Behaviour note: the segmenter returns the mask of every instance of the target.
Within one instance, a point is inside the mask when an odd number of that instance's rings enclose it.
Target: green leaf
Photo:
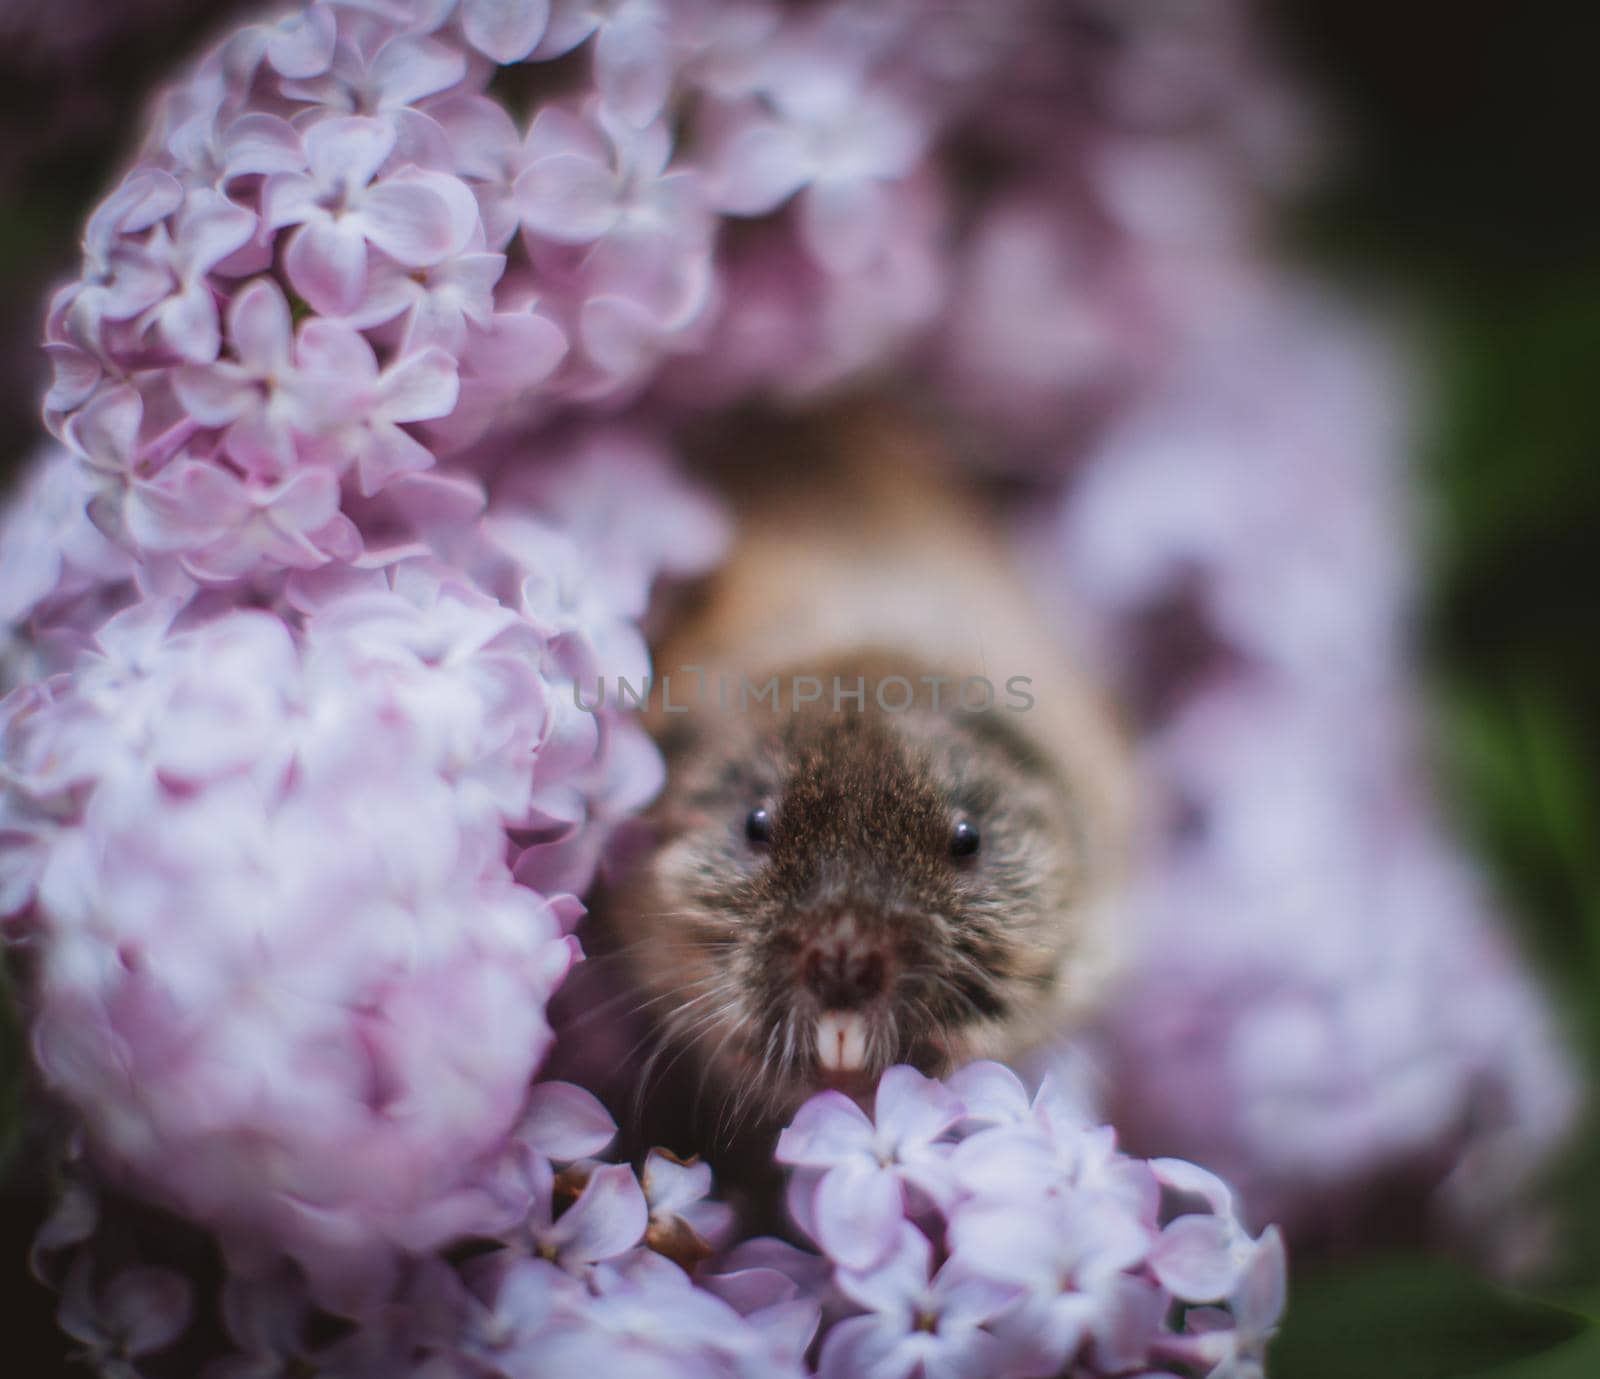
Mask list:
[[[1395,1259],[1297,1278],[1283,1329],[1271,1352],[1269,1369],[1272,1379],[1356,1379],[1370,1375],[1384,1379],[1467,1379],[1552,1353],[1596,1329],[1585,1318],[1555,1306],[1510,1292],[1449,1261],[1420,1259]],[[1546,1379],[1542,1372],[1530,1370],[1526,1379]],[[1563,1372],[1553,1369],[1547,1379],[1556,1379]]]
[[[1531,1358],[1496,1367],[1471,1376],[1471,1379],[1593,1379],[1600,1374],[1600,1325],[1590,1324],[1586,1330],[1574,1339]]]

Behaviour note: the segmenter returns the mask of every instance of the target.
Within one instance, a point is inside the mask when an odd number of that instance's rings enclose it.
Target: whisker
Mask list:
[[[727,1103],[734,1089],[730,1087],[724,1094],[722,1100],[722,1109],[719,1113],[712,1139],[714,1146],[728,1143],[721,1138],[723,1120],[726,1113]],[[739,1032],[739,1025],[732,1023],[710,1057],[706,1061],[706,1066],[710,1067],[721,1054],[732,1037]],[[755,1079],[745,1079],[743,1084],[747,1087],[754,1085]]]
[[[667,1064],[659,1069],[659,1076],[664,1079],[692,1045],[694,1038],[737,1004],[736,996],[710,1012],[703,1012],[692,1021],[687,1029],[681,1027],[678,1011],[672,1012],[667,1019],[657,1025],[624,1057],[623,1062],[628,1062],[643,1045],[653,1039],[655,1046],[641,1070],[632,1099],[633,1126],[636,1131],[641,1127],[643,1109],[652,1078],[658,1075],[657,1064],[664,1053],[676,1043],[679,1047]],[[695,1003],[726,991],[726,981],[721,980],[697,999]]]
[[[644,1108],[655,1064],[667,1046],[663,1030],[653,1028],[624,1061],[630,1061],[634,1053],[647,1042],[654,1040],[655,1046],[645,1060],[630,1100],[630,1119],[632,1131],[636,1134],[642,1129]]]

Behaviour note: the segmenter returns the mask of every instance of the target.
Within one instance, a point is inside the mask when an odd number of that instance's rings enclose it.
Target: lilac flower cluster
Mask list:
[[[884,1073],[871,1117],[839,1093],[823,1092],[805,1105],[779,1140],[777,1158],[796,1167],[789,1198],[792,1211],[833,1265],[829,1310],[838,1315],[822,1340],[818,1374],[1035,1376],[1181,1372],[1234,1376],[1258,1374],[1284,1302],[1284,1254],[1276,1229],[1252,1238],[1242,1226],[1227,1186],[1206,1171],[1178,1160],[1139,1161],[1118,1153],[1113,1132],[1088,1120],[1079,1104],[1048,1078],[1031,1100],[1015,1075],[998,1064],[977,1063],[939,1084],[902,1065]]]
[[[937,78],[906,68],[930,45],[915,5],[814,7],[807,14],[733,5],[360,3],[324,0],[234,34],[163,98],[140,160],[87,224],[84,273],[52,299],[46,333],[55,373],[45,415],[93,480],[96,523],[125,548],[206,584],[357,560],[367,535],[347,506],[454,456],[491,430],[636,396],[670,355],[725,353],[710,336],[719,315],[760,308],[715,254],[719,218],[761,216],[857,315],[843,330],[858,336],[876,311],[857,289],[907,277],[907,215],[921,219],[930,142],[972,73]],[[523,126],[487,91],[497,63],[548,63],[580,47],[592,61],[595,91],[587,99],[545,99]],[[925,264],[911,288],[919,306],[888,309],[889,319],[926,320],[934,275]],[[851,341],[853,365],[873,353]]]
[[[662,399],[723,399],[733,384],[801,391],[882,362],[942,305],[952,204],[933,160],[939,139],[997,76],[1037,17],[1027,5],[767,4],[320,0],[237,29],[163,95],[136,163],[87,221],[83,272],[49,304],[47,420],[58,441],[5,527],[9,676],[0,871],[13,932],[30,947],[39,1065],[125,1180],[213,1226],[288,1249],[331,1295],[376,1287],[393,1257],[459,1233],[457,1190],[506,1133],[547,1041],[541,1010],[574,950],[569,931],[611,832],[659,784],[659,756],[618,713],[576,714],[569,688],[604,669],[639,680],[648,662],[639,628],[655,578],[702,569],[722,540],[717,516],[674,478],[655,429],[597,424],[660,381]],[[535,104],[514,118],[492,85],[500,65],[525,63]],[[493,1058],[477,1067],[464,1055],[504,1011]],[[297,969],[315,943],[320,975],[309,991]],[[572,54],[593,80],[571,96]],[[727,219],[752,220],[747,237],[718,234]]]
[[[1276,1229],[1249,1235],[1223,1182],[1188,1162],[1130,1159],[1051,1081],[1031,1098],[1014,1074],[996,1064],[973,1064],[942,1084],[898,1066],[881,1079],[873,1118],[831,1091],[811,1099],[780,1138],[778,1159],[795,1166],[788,1198],[798,1220],[825,1248],[821,1257],[774,1238],[748,1239],[728,1250],[732,1213],[710,1199],[710,1170],[653,1150],[640,1170],[598,1160],[616,1127],[595,1098],[571,1084],[536,1087],[525,1117],[479,1182],[479,1249],[468,1261],[412,1260],[384,1300],[335,1341],[318,1340],[304,1278],[272,1261],[237,1260],[221,1294],[222,1317],[238,1351],[207,1371],[220,1377],[291,1373],[381,1379],[402,1373],[449,1379],[553,1373],[746,1376],[963,1375],[1047,1379],[1056,1374],[1257,1377],[1284,1304],[1284,1251]],[[70,1195],[40,1238],[37,1267],[66,1276],[63,1325],[102,1368],[133,1364],[183,1333],[196,1311],[195,1293],[179,1274],[143,1265],[97,1273],[90,1244],[97,1228],[93,1197]]]
[[[1372,323],[1306,286],[1249,282],[1220,297],[1143,401],[1109,427],[1045,543],[1094,618],[1093,634],[1152,712],[1141,754],[1159,807],[1134,905],[1142,937],[1126,995],[1111,1008],[1104,1051],[1113,1118],[1139,1152],[1185,1154],[1230,1177],[1253,1211],[1283,1223],[1296,1243],[1347,1244],[1371,1227],[1363,1207],[1384,1183],[1402,1183],[1412,1201],[1435,1195],[1435,1222],[1473,1235],[1509,1268],[1535,1260],[1543,1246],[1540,1224],[1515,1197],[1575,1120],[1578,1082],[1545,1006],[1497,923],[1487,886],[1434,816],[1406,666],[1414,582],[1406,485],[1408,361]]]
[[[288,1255],[319,1305],[357,1312],[392,1294],[398,1274],[449,1241],[486,1230],[484,1183],[510,1142],[550,1042],[545,1004],[579,950],[572,932],[611,835],[660,785],[659,754],[620,712],[580,713],[571,692],[603,671],[641,680],[649,664],[640,626],[657,579],[702,570],[721,549],[721,515],[677,476],[659,429],[603,420],[647,389],[667,358],[705,350],[727,297],[715,249],[722,216],[759,216],[820,274],[859,284],[899,259],[891,233],[940,124],[993,60],[947,72],[924,59],[951,19],[925,28],[919,6],[778,6],[453,0],[316,0],[236,30],[163,95],[137,161],[86,223],[83,272],[49,303],[45,418],[55,436],[0,533],[7,617],[0,821],[0,902],[25,963],[36,1060],[47,1086],[77,1115],[101,1173],[217,1232],[237,1265]],[[527,63],[535,105],[516,118],[490,89],[500,65]],[[659,1163],[650,1177],[666,1203],[683,1186]],[[588,93],[567,94],[573,69],[572,54],[593,76]]]
[[[7,900],[28,907],[35,1053],[47,1083],[77,1108],[106,1163],[194,1219],[275,1239],[335,1289],[383,1267],[386,1247],[427,1248],[461,1231],[451,1205],[460,1178],[515,1122],[527,1083],[549,1039],[542,1008],[574,955],[563,933],[581,909],[515,884],[506,857],[505,822],[538,813],[525,762],[559,752],[531,629],[513,613],[419,564],[323,601],[296,638],[279,616],[245,608],[188,626],[173,600],[147,600],[111,618],[66,678],[19,690],[5,703]]]
[[[389,545],[383,561],[297,572],[246,600],[131,561],[88,522],[81,468],[64,452],[47,455],[31,483],[38,500],[11,510],[0,546],[24,578],[8,583],[15,667],[32,676],[0,704],[5,773],[0,796],[0,902],[28,964],[35,1056],[47,1084],[77,1112],[106,1171],[245,1248],[281,1248],[299,1261],[324,1299],[350,1306],[384,1288],[399,1255],[428,1250],[476,1228],[471,1185],[513,1127],[551,1039],[544,1006],[579,950],[571,932],[612,828],[659,788],[661,759],[634,721],[577,709],[573,689],[607,667],[648,663],[637,624],[657,574],[698,568],[724,538],[719,511],[674,477],[661,451],[640,435],[609,428],[546,444],[540,470],[486,486],[466,476],[413,475],[360,513],[367,533],[410,527],[428,537]],[[619,489],[643,499],[671,536],[651,538],[613,513]]]
[[[317,1305],[327,1299],[278,1258],[235,1255],[220,1296],[221,1319],[236,1350],[206,1367],[218,1379],[291,1373],[357,1379],[391,1379],[398,1374],[458,1379],[554,1373],[643,1373],[677,1379],[801,1376],[820,1313],[813,1282],[822,1271],[801,1252],[776,1241],[749,1242],[714,1271],[701,1267],[727,1240],[732,1213],[707,1198],[712,1180],[707,1166],[653,1151],[637,1177],[628,1166],[596,1160],[615,1136],[616,1125],[592,1095],[570,1084],[544,1083],[534,1089],[521,1120],[477,1178],[472,1215],[478,1248],[472,1259],[454,1266],[438,1256],[411,1257],[335,1340],[317,1326]],[[189,1329],[199,1310],[196,1291],[181,1274],[143,1264],[106,1269],[95,1247],[107,1230],[92,1194],[80,1190],[65,1198],[36,1247],[35,1267],[47,1277],[64,1276],[62,1324],[102,1373],[130,1373]]]
[[[824,1373],[1258,1373],[1283,1287],[1277,1235],[1248,1236],[1220,1182],[1176,1161],[1126,1159],[1053,1082],[1035,1100],[991,1067],[938,1086],[896,1070],[871,1121],[832,1096],[809,1105],[783,1140],[794,1212],[825,1258],[756,1240],[708,1262],[732,1229],[701,1165],[594,1163],[615,1128],[578,1090],[536,1083],[550,1040],[545,1003],[580,950],[573,927],[614,832],[658,787],[660,757],[625,716],[577,712],[571,691],[602,671],[642,679],[652,590],[716,560],[723,518],[673,467],[670,421],[758,393],[793,399],[894,368],[947,403],[965,451],[995,466],[1077,478],[1049,535],[1051,585],[1075,589],[1132,685],[1159,693],[1144,753],[1169,806],[1140,905],[1150,943],[1106,1035],[1120,1131],[1138,1152],[1179,1152],[1239,1179],[1250,1217],[1301,1225],[1403,1161],[1470,1196],[1549,1147],[1570,1110],[1570,1082],[1530,993],[1418,788],[1401,655],[1410,576],[1394,514],[1404,410],[1370,337],[1263,268],[1264,195],[1306,165],[1306,136],[1232,0],[1182,7],[1128,0],[314,0],[234,31],[163,96],[137,161],[87,222],[82,273],[49,306],[49,446],[0,525],[0,749],[0,909],[26,963],[37,1061],[104,1174],[217,1232],[228,1250],[232,1373],[464,1374],[634,1370],[665,1375],[800,1373],[822,1308]],[[161,1273],[105,1276],[69,1271],[67,1327],[107,1368],[133,1363],[181,1332],[188,1292]],[[363,1316],[344,1341],[308,1340],[313,1306]],[[438,1248],[471,1235],[500,1246],[476,1262],[446,1264]],[[1445,1005],[1441,971],[1475,997]]]

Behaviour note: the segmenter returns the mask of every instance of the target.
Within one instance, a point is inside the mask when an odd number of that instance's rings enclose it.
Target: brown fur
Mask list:
[[[656,842],[611,907],[611,926],[659,1020],[662,1049],[690,1050],[728,1120],[784,1115],[820,1082],[813,1032],[821,1010],[852,1001],[815,984],[815,935],[843,922],[869,958],[882,998],[859,1002],[868,1034],[859,1091],[896,1060],[939,1073],[973,1057],[1009,1057],[1057,1031],[1098,998],[1110,968],[1129,807],[1118,737],[1084,676],[1040,629],[993,536],[932,451],[903,420],[872,410],[840,415],[784,441],[791,451],[760,467],[775,483],[743,482],[738,547],[690,617],[657,653],[658,675],[672,676],[676,714],[657,696],[650,720],[668,758],[669,784],[649,819]],[[920,677],[986,675],[1000,693],[1011,675],[1030,676],[1034,707],[966,712],[946,685],[938,708]],[[888,675],[904,675],[918,691],[909,711],[885,712],[872,691]],[[792,707],[788,693],[795,675],[817,676],[825,687],[821,703]],[[952,829],[964,818],[980,831],[977,856],[952,856]],[[740,676],[759,686],[778,676],[780,704],[741,702]],[[771,842],[751,845],[745,818],[758,805],[770,811]],[[834,677],[851,686],[865,680],[864,704],[831,702]],[[727,706],[717,703],[717,678],[728,684]]]

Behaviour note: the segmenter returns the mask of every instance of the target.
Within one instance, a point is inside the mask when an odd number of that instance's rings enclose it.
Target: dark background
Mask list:
[[[1600,1066],[1600,583],[1594,562],[1600,542],[1600,189],[1583,168],[1592,161],[1594,53],[1571,4],[1376,5],[1283,1],[1268,8],[1350,129],[1352,160],[1296,217],[1299,243],[1332,271],[1377,278],[1423,307],[1439,372],[1420,469],[1430,512],[1431,609],[1426,651],[1444,797],[1500,878],[1521,937],[1562,1009],[1593,1086]],[[1547,1277],[1515,1297],[1437,1260],[1416,1259],[1294,1275],[1288,1326],[1274,1359],[1282,1379],[1379,1373],[1389,1376],[1495,1375],[1495,1379],[1593,1379],[1600,1367],[1600,1125],[1592,1107],[1587,1128],[1545,1187],[1561,1228],[1561,1257]],[[1563,1317],[1540,1306],[1553,1301],[1575,1314]]]
[[[1591,1074],[1600,1068],[1600,582],[1594,566],[1600,531],[1600,229],[1593,141],[1596,47],[1580,32],[1576,5],[1280,0],[1262,7],[1349,134],[1331,179],[1293,212],[1287,229],[1298,251],[1330,273],[1381,285],[1422,309],[1437,369],[1420,472],[1429,503],[1432,588],[1426,664],[1446,800],[1500,876],[1526,943],[1561,1006]],[[1273,1358],[1278,1379],[1455,1379],[1593,1379],[1600,1371],[1600,1126],[1594,1124],[1545,1186],[1563,1237],[1550,1274],[1513,1292],[1445,1259],[1413,1255],[1294,1270],[1289,1323]],[[121,32],[90,48],[16,42],[0,12],[0,478],[33,446],[43,371],[32,344],[48,286],[75,266],[79,225],[126,151],[151,87],[237,4],[195,0],[187,17],[145,17],[130,0]],[[31,1374],[55,1374],[61,1362],[50,1297],[25,1275],[25,1249],[38,1220],[37,1172],[13,1141],[7,1194],[0,1196],[0,1296],[7,1300],[6,1356],[40,1356]],[[0,1068],[16,1068],[21,1047],[14,1025],[1,1028]]]

